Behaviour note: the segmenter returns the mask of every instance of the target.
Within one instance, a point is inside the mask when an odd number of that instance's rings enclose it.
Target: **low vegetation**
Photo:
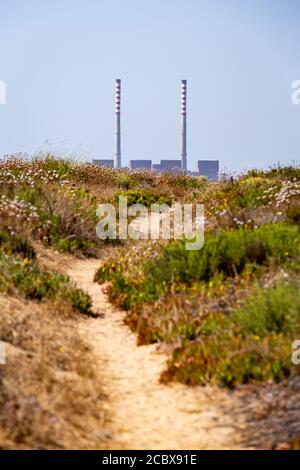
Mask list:
[[[291,343],[300,337],[300,298],[299,294],[300,244],[300,169],[295,167],[273,168],[267,171],[252,170],[239,176],[222,175],[218,182],[208,182],[205,178],[143,171],[118,170],[56,158],[51,155],[31,157],[20,155],[3,159],[0,164],[0,273],[1,339],[9,346],[12,362],[0,370],[0,440],[2,448],[64,448],[73,446],[76,439],[80,448],[104,448],[103,438],[95,439],[100,421],[105,426],[101,404],[104,399],[91,353],[70,326],[73,318],[90,313],[91,303],[88,295],[76,287],[60,269],[52,269],[42,266],[37,255],[37,246],[82,257],[110,253],[98,270],[95,280],[100,283],[109,282],[109,295],[112,302],[126,310],[126,322],[137,334],[139,344],[163,343],[169,355],[167,366],[161,375],[161,382],[178,381],[191,385],[215,383],[231,388],[246,384],[270,384],[292,379],[300,370],[291,363]],[[126,196],[129,204],[170,204],[174,202],[204,204],[206,221],[205,242],[200,251],[186,251],[184,241],[148,240],[131,241],[99,240],[96,235],[97,204],[110,202],[117,206],[119,196]],[[289,447],[299,448],[299,437],[294,437]],[[85,410],[85,428],[81,422],[81,410]]]
[[[127,323],[138,333],[139,343],[165,342],[172,353],[167,368],[161,375],[162,381],[176,380],[193,385],[214,382],[231,387],[241,384],[272,380],[277,382],[298,371],[291,361],[291,345],[294,339],[300,337],[299,272],[300,252],[299,212],[300,202],[300,171],[296,168],[279,168],[264,172],[250,172],[237,178],[225,177],[219,182],[208,184],[202,181],[202,192],[186,194],[188,200],[204,203],[208,223],[203,248],[198,251],[186,251],[184,241],[157,242],[147,241],[118,249],[117,254],[101,266],[96,276],[98,282],[110,282],[110,299],[127,311]]]
[[[11,235],[3,230],[0,234],[0,292],[4,293],[13,294],[40,301],[47,299],[60,299],[67,302],[75,309],[82,313],[88,313],[91,306],[91,302],[88,295],[73,285],[67,276],[57,273],[44,272],[40,270],[35,261],[36,256],[33,248],[25,237]]]
[[[42,303],[1,294],[0,299],[1,318],[0,323],[0,339],[6,346],[7,363],[0,366],[0,450],[15,449],[102,449],[107,447],[104,430],[107,426],[107,418],[104,411],[106,398],[102,388],[102,382],[93,352],[74,328],[74,322],[79,316],[66,300],[47,300]]]
[[[204,180],[190,177],[161,174],[145,171],[116,170],[85,163],[75,163],[70,160],[58,159],[50,155],[38,155],[30,159],[25,155],[19,155],[6,158],[0,162],[0,206],[1,226],[12,233],[25,234],[35,240],[40,241],[46,246],[65,252],[70,252],[80,256],[97,256],[100,249],[108,243],[116,244],[116,241],[102,241],[97,238],[95,228],[97,221],[96,211],[97,205],[102,202],[116,203],[120,195],[128,197],[128,204],[142,203],[149,207],[152,203],[165,203],[170,204],[174,199],[179,200],[201,189],[206,184]]]
[[[76,287],[66,275],[60,273],[61,267],[57,261],[55,270],[42,268],[36,248],[42,244],[61,250],[90,255],[86,250],[93,247],[95,206],[94,198],[78,187],[67,186],[63,178],[65,164],[50,160],[32,163],[13,158],[0,164],[0,340],[6,347],[6,365],[0,365],[0,449],[25,449],[102,448],[106,446],[105,439],[99,430],[107,425],[103,409],[105,397],[93,354],[74,328],[74,322],[83,314],[91,314],[91,300],[89,295]],[[81,417],[84,409],[84,422]]]

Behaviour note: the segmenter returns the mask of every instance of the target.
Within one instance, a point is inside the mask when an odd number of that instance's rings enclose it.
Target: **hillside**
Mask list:
[[[300,169],[290,167],[248,172],[236,177],[223,175],[219,182],[209,182],[202,178],[141,171],[117,170],[59,159],[49,155],[27,159],[21,155],[7,158],[0,163],[0,287],[1,293],[0,340],[6,344],[7,363],[0,366],[0,448],[128,448],[135,445],[146,446],[144,440],[138,441],[143,421],[149,429],[149,442],[157,449],[168,431],[157,433],[157,415],[153,411],[157,405],[163,430],[175,412],[174,435],[170,432],[170,445],[210,447],[299,448],[300,367],[292,363],[292,343],[300,337],[300,232]],[[110,203],[117,207],[119,195],[127,196],[129,204],[141,203],[146,205],[179,203],[204,204],[206,226],[204,246],[201,250],[187,251],[183,240],[98,240],[96,233],[98,203]],[[192,435],[175,442],[175,436],[188,424]],[[132,422],[125,433],[120,423]],[[198,409],[192,418],[185,409]],[[229,436],[225,438],[220,430],[223,424]],[[136,401],[138,395],[145,415]],[[123,373],[132,369],[135,373]]]

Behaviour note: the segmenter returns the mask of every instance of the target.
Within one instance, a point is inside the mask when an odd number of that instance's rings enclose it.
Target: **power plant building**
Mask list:
[[[217,180],[219,177],[219,160],[200,160],[199,159],[198,164],[199,175],[207,177],[210,180]]]
[[[153,170],[157,171],[161,171],[161,164],[153,164],[152,167]]]
[[[161,160],[161,162],[160,167],[161,171],[180,171],[182,168],[182,164],[181,160]]]
[[[93,164],[106,167],[114,167],[114,160],[112,159],[93,159]]]
[[[130,168],[133,169],[151,169],[152,167],[152,160],[130,160]]]

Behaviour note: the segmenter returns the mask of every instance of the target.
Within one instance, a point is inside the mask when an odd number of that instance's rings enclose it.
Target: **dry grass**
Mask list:
[[[79,317],[67,304],[60,302],[33,303],[1,296],[0,300],[1,318],[1,340],[7,344],[7,364],[0,366],[0,448],[5,449],[65,449],[69,448],[88,449],[106,448],[109,435],[105,413],[105,397],[102,391],[101,380],[91,351],[76,331],[76,321]]]

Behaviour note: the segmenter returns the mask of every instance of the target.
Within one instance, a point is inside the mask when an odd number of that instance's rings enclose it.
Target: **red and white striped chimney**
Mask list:
[[[116,79],[115,84],[115,149],[114,156],[115,168],[120,168],[121,166],[121,125],[120,121],[121,111],[121,79]]]
[[[181,155],[180,153],[181,161],[181,168],[183,171],[187,171],[187,150],[186,127],[186,118],[187,110],[186,112],[187,92],[187,80],[182,80],[181,83]]]

